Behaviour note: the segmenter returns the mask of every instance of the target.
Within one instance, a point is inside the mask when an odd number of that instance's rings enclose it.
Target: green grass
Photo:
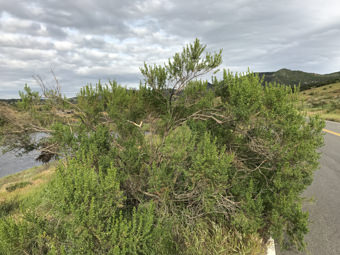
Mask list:
[[[10,185],[6,187],[6,189],[8,192],[12,192],[18,189],[23,188],[29,185],[32,185],[32,182],[25,181],[23,182],[18,182]]]
[[[48,209],[44,208],[42,201],[44,196],[44,192],[45,188],[53,176],[55,171],[55,164],[47,164],[42,166],[34,167],[18,173],[1,178],[0,179],[0,218],[10,216],[18,219],[22,213],[22,209],[29,208],[35,208],[36,206],[47,213]]]
[[[309,89],[301,92],[302,109],[307,112],[308,115],[313,115],[318,114],[322,119],[336,121],[340,122],[340,81],[339,83],[335,83],[316,88]]]
[[[21,201],[37,192],[42,189],[43,186],[48,183],[48,182],[54,174],[55,168],[54,164],[47,164],[40,166],[31,168],[15,174],[0,178],[0,211],[2,203],[11,203],[11,201]]]

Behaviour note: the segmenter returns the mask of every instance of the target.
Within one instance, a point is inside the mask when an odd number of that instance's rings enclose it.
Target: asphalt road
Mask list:
[[[340,123],[326,121],[325,131],[325,144],[321,149],[320,169],[315,172],[313,184],[307,188],[303,195],[306,197],[313,197],[315,202],[306,202],[303,209],[309,211],[310,221],[309,227],[310,231],[305,238],[307,245],[307,251],[303,253],[296,251],[280,251],[278,247],[276,249],[276,254],[281,255],[306,254],[311,255],[340,255]]]

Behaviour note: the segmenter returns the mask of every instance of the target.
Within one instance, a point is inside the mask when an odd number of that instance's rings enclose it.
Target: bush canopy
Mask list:
[[[197,39],[163,65],[144,65],[141,69],[144,79],[137,90],[123,88],[113,81],[83,87],[75,100],[65,98],[41,82],[44,100],[27,87],[20,94],[22,99],[14,110],[0,112],[0,137],[2,145],[8,149],[41,150],[40,160],[48,161],[55,157],[60,159],[54,178],[43,190],[38,204],[22,207],[20,215],[0,217],[0,254],[255,254],[263,249],[258,243],[266,240],[271,236],[282,245],[294,245],[300,249],[304,248],[303,236],[307,231],[308,213],[301,210],[301,194],[312,181],[313,171],[317,168],[319,156],[317,149],[322,145],[323,139],[321,131],[325,123],[316,117],[308,118],[297,109],[297,89],[277,84],[263,84],[259,77],[252,73],[234,74],[224,70],[221,78],[213,77],[211,83],[196,78],[216,70],[222,61],[222,52],[205,53],[205,46]],[[32,135],[38,132],[49,134],[35,141]]]

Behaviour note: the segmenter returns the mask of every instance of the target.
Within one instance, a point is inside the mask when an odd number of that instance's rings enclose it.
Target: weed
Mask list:
[[[8,215],[15,210],[19,208],[19,201],[16,199],[12,199],[8,201],[4,201],[0,202],[0,218]]]
[[[32,185],[32,183],[27,181],[23,182],[21,182],[13,184],[10,185],[6,187],[6,190],[9,192],[11,192],[17,189],[23,188],[27,186],[28,185]]]

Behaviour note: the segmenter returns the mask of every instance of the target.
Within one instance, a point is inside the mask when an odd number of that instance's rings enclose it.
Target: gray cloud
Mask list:
[[[326,73],[340,70],[340,51],[338,46],[340,41],[340,3],[336,0],[303,0],[299,1],[287,0],[265,0],[261,1],[245,0],[218,1],[148,0],[105,0],[97,1],[91,0],[57,1],[49,0],[13,1],[0,0],[0,98],[17,97],[17,91],[27,83],[35,89],[39,89],[31,75],[39,74],[48,82],[54,82],[48,70],[53,68],[61,83],[64,91],[67,95],[74,95],[83,85],[101,80],[115,79],[123,85],[138,86],[140,77],[139,68],[145,61],[149,63],[163,63],[186,44],[198,38],[208,45],[208,50],[216,51],[223,47],[223,67],[236,71],[246,71],[248,67],[255,71],[270,71],[279,69],[284,67],[312,72]]]

